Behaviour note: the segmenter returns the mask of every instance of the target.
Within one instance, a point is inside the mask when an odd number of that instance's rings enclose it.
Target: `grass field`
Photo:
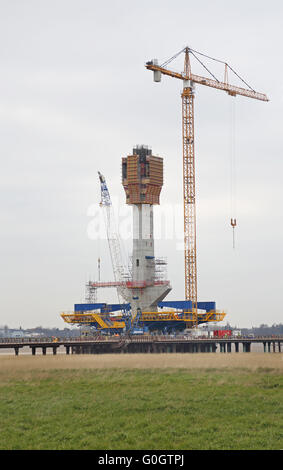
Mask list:
[[[283,449],[283,354],[254,354],[158,354],[55,356],[0,356],[0,448],[12,450],[21,449],[147,449],[175,450],[206,449],[240,450],[249,449]]]

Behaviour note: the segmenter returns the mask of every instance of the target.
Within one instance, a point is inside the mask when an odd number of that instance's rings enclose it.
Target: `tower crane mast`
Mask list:
[[[182,137],[183,159],[183,187],[184,209],[184,253],[185,275],[185,300],[192,300],[192,312],[195,319],[195,324],[197,324],[197,261],[196,238],[196,203],[195,180],[194,111],[195,84],[203,85],[227,92],[231,96],[241,95],[246,97],[263,101],[268,101],[267,96],[252,89],[232,68],[228,63],[218,60],[196,51],[188,47],[186,47],[169,59],[162,65],[158,65],[157,59],[146,62],[146,68],[154,72],[154,82],[160,82],[162,74],[171,77],[179,79],[183,81],[182,102]],[[224,64],[224,81],[219,81],[208,69],[199,58],[200,55]],[[191,73],[190,54],[193,55],[213,78],[201,76]],[[167,68],[168,64],[182,53],[185,53],[184,70],[180,73],[176,72]],[[228,70],[236,75],[248,88],[244,88],[228,83]]]

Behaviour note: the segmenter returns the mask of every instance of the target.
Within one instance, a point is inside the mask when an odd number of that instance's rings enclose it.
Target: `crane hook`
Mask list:
[[[233,248],[235,248],[235,235],[234,230],[237,224],[236,219],[237,218],[232,219],[234,218],[231,218],[231,225],[233,229]]]

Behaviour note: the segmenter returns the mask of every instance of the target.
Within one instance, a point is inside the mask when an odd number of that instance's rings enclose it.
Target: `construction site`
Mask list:
[[[142,336],[175,335],[186,332],[198,331],[200,325],[212,325],[216,327],[226,316],[226,312],[216,308],[215,300],[199,299],[197,285],[197,257],[195,148],[194,107],[196,86],[200,85],[224,91],[234,100],[238,95],[262,101],[268,101],[267,96],[252,89],[228,63],[210,57],[186,47],[159,66],[157,58],[146,62],[145,68],[153,73],[154,82],[159,83],[163,75],[180,80],[183,86],[181,94],[182,116],[182,140],[183,186],[182,190],[184,215],[184,268],[184,299],[165,301],[172,288],[171,283],[167,278],[166,259],[155,256],[154,223],[154,206],[160,204],[160,198],[164,180],[164,166],[167,160],[153,154],[158,151],[143,144],[134,146],[128,155],[121,156],[121,172],[126,204],[132,207],[132,225],[133,229],[132,254],[129,260],[123,257],[122,241],[116,224],[107,177],[98,170],[98,179],[94,184],[100,184],[101,198],[98,202],[103,213],[113,271],[113,280],[101,281],[101,279],[89,281],[86,286],[85,303],[76,303],[72,312],[61,313],[61,317],[67,324],[81,327],[86,336],[121,336],[138,335]],[[97,289],[116,288],[118,303],[97,302]],[[223,67],[223,80],[216,77],[203,62],[203,57],[222,63]],[[192,55],[205,69],[205,77],[192,73],[190,59]],[[176,72],[167,67],[180,55],[184,55],[184,69],[180,72]],[[233,85],[230,80],[234,76],[243,82],[243,87]],[[232,215],[230,222],[233,234],[238,221]],[[193,352],[189,347],[186,352]]]

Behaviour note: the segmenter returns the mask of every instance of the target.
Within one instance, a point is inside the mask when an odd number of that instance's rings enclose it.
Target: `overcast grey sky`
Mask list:
[[[84,284],[90,278],[97,278],[97,257],[101,256],[101,279],[113,280],[107,242],[92,239],[89,234],[93,206],[99,202],[98,169],[106,176],[112,196],[124,207],[125,198],[121,184],[121,157],[129,154],[135,144],[147,144],[164,159],[165,180],[160,203],[169,210],[182,206],[181,82],[165,77],[160,84],[153,83],[152,74],[143,67],[147,60],[156,57],[162,62],[186,46],[229,62],[255,90],[267,94],[271,101],[266,103],[241,97],[233,98],[220,91],[200,86],[196,88],[195,111],[198,259],[198,300],[215,300],[219,309],[225,309],[230,324],[244,327],[282,322],[282,173],[282,110],[283,104],[282,29],[283,7],[280,1],[240,1],[231,3],[222,0],[196,2],[188,0],[100,1],[87,0],[0,0],[0,59],[1,231],[1,302],[0,325],[7,324],[11,327],[66,326],[59,313],[72,310],[73,304],[84,300]],[[168,273],[173,289],[167,299],[184,299],[184,271],[183,254],[174,238],[161,237],[156,243],[156,254],[168,258]],[[235,105],[236,191],[237,214],[236,247],[233,251],[230,218],[232,131],[232,109]],[[115,291],[100,290],[99,300],[115,300]],[[180,70],[183,63],[176,61],[175,69]],[[157,218],[161,207],[154,211]]]

